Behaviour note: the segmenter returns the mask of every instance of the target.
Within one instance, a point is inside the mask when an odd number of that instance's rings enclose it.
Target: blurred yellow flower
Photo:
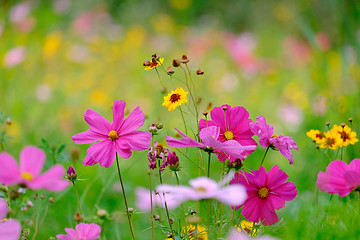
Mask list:
[[[187,102],[187,92],[184,91],[183,88],[177,88],[176,90],[172,90],[168,95],[164,97],[164,101],[162,105],[167,107],[169,112],[173,110],[177,107]]]
[[[46,39],[45,43],[43,47],[43,55],[45,59],[49,59],[53,57],[57,52],[61,43],[62,39],[62,34],[59,32],[57,31],[50,34],[46,37]]]
[[[341,142],[340,135],[336,130],[332,129],[325,133],[325,137],[323,139],[320,143],[319,147],[321,148],[325,148],[327,147],[330,149],[334,150],[341,146]]]
[[[316,142],[314,143],[320,144],[325,137],[325,133],[322,132],[318,130],[313,130],[313,129],[311,130],[306,133],[308,137],[314,140]]]
[[[184,227],[184,228],[187,237],[184,239],[195,240],[208,240],[208,238],[206,230],[204,226],[200,225],[194,225],[190,224]]]
[[[253,222],[245,221],[247,220],[242,220],[240,223],[241,228],[238,227],[238,230],[241,231],[243,230],[247,232],[247,234],[253,233],[252,234],[252,236],[255,236],[257,234],[258,230],[258,229],[254,228],[256,229],[253,230],[254,223]]]
[[[354,144],[359,141],[356,137],[357,136],[356,132],[350,130],[352,129],[346,125],[343,127],[335,124],[332,130],[338,133],[339,135],[340,142],[340,146],[346,146],[350,144]]]
[[[145,70],[149,70],[157,67],[162,65],[162,64],[164,60],[164,58],[158,58],[157,60],[153,59],[154,60],[150,62],[150,66],[145,67]]]

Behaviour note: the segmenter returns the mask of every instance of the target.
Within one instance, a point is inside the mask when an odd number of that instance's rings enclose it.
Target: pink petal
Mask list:
[[[129,145],[132,150],[136,150],[138,151],[147,149],[149,146],[151,141],[152,135],[150,132],[137,131],[133,131],[133,132],[126,134],[128,135],[123,135],[120,137],[119,137],[118,141],[126,141]]]
[[[280,169],[278,165],[276,165],[270,169],[268,173],[268,180],[267,184],[269,188],[275,188],[284,183],[288,179],[288,175],[283,171]]]
[[[212,126],[216,126],[216,124],[212,121],[204,119],[200,119],[199,124],[199,130],[200,130],[206,127]]]
[[[90,130],[76,134],[72,136],[72,140],[77,144],[83,144],[92,143],[101,140],[108,139],[108,135],[98,133],[93,131],[94,130],[88,129]]]
[[[252,170],[250,175],[248,181],[252,184],[258,186],[259,188],[262,187],[266,186],[267,180],[267,173],[264,167],[262,166],[258,169],[260,170]],[[251,175],[252,174],[254,175]]]
[[[21,232],[21,227],[20,223],[16,220],[12,219],[0,223],[0,235],[2,240],[17,240],[20,238]]]
[[[115,152],[116,154],[115,147],[116,141],[113,141],[109,139],[107,139],[100,142],[94,144],[88,148],[87,152],[91,159],[96,162],[100,164],[100,166],[105,166],[106,168],[110,167],[113,163],[115,159]]]
[[[243,208],[241,212],[244,217],[250,221],[254,222],[258,222],[259,221],[260,207],[260,203],[262,199],[261,200],[258,196],[252,195],[251,194],[244,204]]]
[[[271,189],[271,193],[273,193],[280,196],[282,198],[287,201],[291,201],[292,200],[296,197],[297,193],[296,187],[294,183],[290,182],[286,182],[279,186]]]
[[[111,124],[102,116],[96,112],[90,109],[88,109],[84,115],[85,122],[86,121],[89,125],[91,130],[99,134],[106,135],[111,131]]]
[[[130,144],[129,146],[128,142],[115,141],[116,145],[115,146],[116,151],[121,157],[125,158],[129,158],[132,154],[130,147]]]
[[[0,166],[1,164],[0,171],[0,183],[6,185],[13,185],[17,183],[20,179],[20,173],[17,164],[16,160],[9,154],[5,152],[1,152],[3,153],[0,153]]]
[[[77,240],[78,238],[78,234],[74,229],[70,228],[65,228],[65,232],[72,238],[70,239],[74,239]]]
[[[174,130],[176,130],[184,137],[181,139],[176,139],[172,137],[168,136],[165,136],[167,144],[171,147],[205,147],[205,144],[201,143],[200,143],[189,137],[177,129]]]
[[[94,161],[93,158],[91,158],[88,154],[83,161],[82,164],[85,166],[91,166],[96,164],[97,162]]]
[[[271,201],[268,201],[268,199],[264,199],[259,207],[260,209],[260,219],[262,222],[262,224],[266,226],[275,224],[279,220],[272,205]]]
[[[270,200],[273,208],[278,210],[279,209],[283,208],[285,205],[285,200],[281,197],[274,194],[270,194],[267,199],[269,202]]]
[[[217,192],[215,199],[219,200],[219,201],[231,206],[238,206],[243,204],[247,198],[247,193],[246,188],[240,185],[236,184],[237,185],[233,185],[225,187]]]
[[[145,121],[145,117],[143,113],[140,109],[139,107],[138,107],[134,109],[134,110],[124,121],[119,131],[120,136],[125,135],[139,128],[143,125]]]
[[[61,240],[76,240],[76,238],[70,237],[72,236],[62,234],[58,234],[57,236],[56,234],[56,238],[57,238]]]
[[[122,125],[124,121],[124,114],[126,103],[123,101],[121,101],[115,100],[113,106],[113,122],[111,126],[116,132],[119,132],[120,128]]]
[[[327,193],[331,193],[334,194],[335,192],[334,190],[330,188],[329,183],[330,175],[323,172],[319,172],[318,175],[316,184],[319,189],[320,190]]]
[[[8,207],[7,203],[4,199],[0,198],[0,220],[4,219],[5,218],[6,218],[8,211]]]
[[[33,177],[35,177],[39,175],[43,167],[44,162],[46,157],[44,151],[36,147],[32,146],[27,146],[21,151],[20,156],[20,172],[24,172],[31,173]]]
[[[360,173],[352,171],[348,171],[344,173],[344,178],[346,182],[346,186],[352,189],[354,189],[360,186]]]
[[[224,117],[224,111],[222,107],[214,107],[210,112],[211,117],[212,121],[216,126],[220,127],[221,131],[225,132],[226,131]],[[231,108],[230,105],[229,107]],[[223,106],[225,106],[224,104]]]
[[[226,111],[226,119],[228,127],[228,129],[234,130],[235,129],[240,125],[245,124],[249,129],[249,123],[252,122],[251,119],[247,119],[249,118],[249,114],[244,107],[237,106],[231,108],[230,105]],[[229,108],[230,106],[230,110]]]
[[[349,165],[350,169],[352,169],[354,171],[359,173],[360,175],[360,159],[354,159]]]
[[[203,140],[210,137],[210,138],[217,139],[218,139],[220,131],[220,128],[216,126],[211,126],[209,127],[208,127],[201,129],[200,134],[200,139]]]
[[[101,227],[98,225],[94,223],[89,224],[83,223],[79,223],[75,228],[79,238],[83,238],[89,240],[93,240],[98,239],[101,231]]]
[[[57,164],[41,175],[33,180],[27,183],[28,187],[34,190],[43,189],[50,190],[48,191],[58,192],[62,191],[68,187],[70,183],[66,180],[64,180],[65,170],[63,166],[58,164]]]

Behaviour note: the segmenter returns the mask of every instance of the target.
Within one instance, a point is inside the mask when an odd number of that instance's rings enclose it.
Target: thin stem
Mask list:
[[[181,202],[182,216],[183,214],[184,225],[186,223],[185,218],[185,213],[184,208],[182,203]],[[178,175],[176,171],[174,171],[174,172],[176,179],[178,187],[180,184],[179,183],[179,179]]]
[[[0,141],[1,151],[5,151],[4,146],[2,141]]]
[[[260,167],[261,167],[263,163],[268,151],[270,147],[270,145],[269,145],[266,150],[261,162]]]
[[[40,214],[41,206],[42,201],[40,201],[37,215],[34,229],[34,234],[32,240],[34,240],[37,234],[38,228],[39,218]]]
[[[151,218],[152,234],[152,240],[154,240],[154,224],[153,220],[154,222],[153,215],[153,203],[152,194],[153,196],[152,191],[152,169],[150,169],[150,194],[151,210]]]
[[[211,153],[208,153],[209,157],[208,158],[208,167],[207,176],[209,179],[210,173],[210,167]]]
[[[123,184],[123,182],[121,176],[119,163],[118,159],[118,155],[116,152],[117,171],[118,169],[119,178],[122,190],[123,195],[126,208],[126,211],[128,219],[130,229],[132,237],[133,240],[135,240],[135,239],[132,226],[131,222],[131,218],[128,210],[129,209],[128,207],[125,191]]]
[[[171,222],[170,223],[170,218],[168,209],[166,200],[165,195],[165,193],[163,193],[163,194],[165,209],[168,221],[171,231],[172,234],[172,238],[175,239],[174,233]],[[158,166],[159,172],[160,185],[161,184],[163,184],[162,178],[161,171],[160,167],[159,168]],[[160,161],[159,159],[158,162],[159,167],[160,165]]]
[[[187,64],[185,64],[186,68],[187,68],[190,80],[190,88],[192,83],[193,86],[194,94],[196,100],[196,92],[195,85],[192,79],[191,73],[189,69]],[[196,116],[197,129],[198,131],[197,133],[199,134],[199,116],[197,108],[197,105],[194,103],[195,110]]]
[[[187,129],[186,122],[184,117],[183,112],[180,106],[179,105],[179,110],[181,113],[182,118],[184,125],[186,134],[187,136]]]
[[[72,184],[73,183],[74,188],[77,200],[77,202],[79,210],[80,216],[82,220],[80,221],[83,221],[83,218],[85,217],[83,217],[80,205],[80,202],[76,186],[75,187],[75,183],[73,180]]]
[[[163,84],[158,71],[157,68],[154,68],[156,71],[158,77],[163,88],[165,89],[165,88],[164,84]]]

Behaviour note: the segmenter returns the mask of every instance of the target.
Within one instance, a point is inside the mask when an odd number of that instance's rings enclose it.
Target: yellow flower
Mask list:
[[[245,221],[247,220],[242,220],[240,223],[241,228],[238,227],[239,232],[240,231],[244,230],[245,231],[249,234],[253,231],[253,235],[251,236],[255,236],[257,233],[258,229],[254,228],[256,229],[253,230],[254,223],[253,222]]]
[[[182,89],[184,88],[177,88],[176,90],[172,90],[168,95],[164,97],[164,101],[162,105],[167,107],[169,112],[173,110],[177,107],[187,102],[187,96],[186,96],[188,92],[186,92]]]
[[[190,224],[185,227],[184,228],[184,229],[186,233],[186,239],[193,240],[208,240],[208,238],[206,230],[204,226],[200,225],[194,225]]]
[[[327,147],[330,149],[334,150],[341,146],[341,140],[340,135],[336,130],[332,129],[325,133],[325,137],[321,140],[319,147],[321,148],[325,148]]]
[[[145,67],[145,70],[149,70],[157,67],[161,65],[162,65],[162,64],[164,60],[164,58],[158,58],[158,60],[154,60],[150,62],[150,66]]]
[[[306,133],[308,137],[312,139],[318,144],[320,144],[323,139],[325,136],[326,135],[322,132],[318,130],[313,130],[313,129],[311,130]]]
[[[356,132],[350,130],[352,129],[346,125],[343,127],[335,124],[332,130],[333,130],[339,134],[340,138],[340,146],[346,146],[350,144],[354,144],[359,141],[356,137]]]

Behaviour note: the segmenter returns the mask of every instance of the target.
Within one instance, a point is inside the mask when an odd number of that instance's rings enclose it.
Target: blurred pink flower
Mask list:
[[[321,191],[333,194],[337,194],[342,197],[347,196],[352,190],[356,190],[360,191],[360,159],[355,159],[348,165],[342,161],[338,160],[331,162],[327,167],[325,172],[319,172],[317,180],[317,186]]]
[[[282,209],[285,205],[285,201],[291,201],[296,197],[297,193],[295,184],[291,182],[285,182],[289,176],[276,165],[267,173],[262,165],[259,170],[253,170],[249,173],[242,171],[235,173],[235,177],[230,181],[230,186],[240,184],[246,187],[247,189],[248,198],[243,205],[236,205],[236,210],[243,206],[241,213],[244,217],[250,221],[255,222],[261,221],[263,225],[272,225],[279,221],[274,209]]]
[[[282,135],[278,136],[274,134],[274,130],[273,126],[266,124],[266,119],[261,115],[257,117],[257,121],[253,123],[250,124],[250,128],[253,133],[259,136],[259,142],[261,146],[274,148],[280,151],[280,152],[284,157],[288,159],[290,164],[293,164],[293,159],[291,151],[292,148],[298,150],[298,148],[296,144],[292,139],[291,137],[283,136]]]
[[[25,3],[25,2],[16,5],[10,9],[9,14],[9,18],[12,23],[19,23],[25,19],[27,19],[26,18],[30,12],[30,3]]]
[[[0,153],[0,165],[2,166],[0,169],[0,183],[6,185],[16,185],[14,184],[25,185],[32,190],[44,189],[55,192],[63,191],[69,184],[69,182],[63,179],[65,172],[65,168],[61,165],[57,164],[44,173],[40,174],[44,164],[45,160],[45,153],[40,149],[36,147],[32,146],[27,146],[21,151],[20,156],[20,167],[18,167],[16,160],[12,156],[5,152]]]
[[[25,47],[21,46],[10,49],[5,55],[4,60],[4,66],[9,68],[17,65],[21,63],[25,58],[26,52]]]
[[[89,224],[83,223],[79,223],[81,224],[76,225],[75,229],[67,228],[65,228],[66,235],[62,234],[58,234],[56,237],[61,240],[95,240],[100,238],[101,228],[100,226],[94,223]]]
[[[93,165],[97,163],[108,168],[114,163],[116,152],[123,158],[129,158],[132,154],[132,150],[144,150],[148,148],[151,140],[152,134],[149,132],[145,132],[136,130],[144,124],[145,118],[144,114],[138,106],[125,120],[124,117],[124,112],[126,104],[125,102],[115,100],[113,106],[113,122],[111,125],[104,117],[92,110],[88,109],[84,115],[84,119],[89,124],[90,129],[84,132],[77,134],[72,137],[73,141],[77,144],[84,144],[96,142],[96,143],[89,147],[87,151],[87,155],[82,163],[86,166],[89,165]]]
[[[243,186],[239,185],[223,186],[227,183],[224,181],[218,183],[211,179],[206,177],[198,177],[198,178],[190,180],[189,183],[191,187],[174,185],[166,185],[168,184],[159,185],[156,189],[156,191],[166,193],[179,203],[190,200],[197,201],[203,199],[215,199],[223,203],[228,205],[235,206],[243,204],[247,197],[246,190]]]
[[[217,150],[225,153],[225,154],[233,156],[235,158],[239,158],[243,159],[246,151],[252,151],[256,149],[256,145],[244,146],[234,140],[230,140],[222,142],[218,140],[220,132],[220,128],[216,126],[210,126],[200,129],[200,139],[203,141],[201,142],[196,141],[186,135],[177,129],[176,130],[184,137],[181,139],[177,139],[167,136],[165,137],[168,145],[171,147],[197,147],[205,150],[211,152]]]
[[[21,227],[20,223],[16,220],[12,219],[5,219],[8,213],[8,206],[5,200],[1,198],[0,199],[0,239],[5,240],[17,240],[20,238],[21,234]]]
[[[321,50],[326,51],[330,49],[331,45],[330,40],[328,36],[328,35],[323,32],[320,32],[316,34],[316,41],[318,46]]]
[[[56,13],[61,15],[65,13],[69,9],[70,5],[70,0],[54,0],[53,3],[53,8],[55,13],[56,11]]]
[[[135,203],[138,209],[142,211],[150,211],[151,209],[150,191],[147,189],[142,187],[138,187],[135,191],[136,195],[136,203]],[[163,193],[156,192],[158,193],[153,192],[152,195],[153,206],[158,206],[164,208],[165,208]],[[180,203],[176,200],[170,195],[169,194],[165,194],[165,198],[167,205],[168,209],[173,209],[177,207]]]
[[[242,146],[246,146],[250,147],[239,156],[235,156],[229,153],[225,153],[220,151],[215,151],[220,161],[225,161],[230,156],[230,160],[233,161],[237,158],[239,158],[243,160],[256,149],[257,144],[255,140],[252,138],[254,134],[250,129],[249,124],[253,121],[249,118],[249,114],[245,108],[239,106],[233,107],[229,105],[223,105],[220,107],[214,107],[210,112],[211,120],[200,119],[199,124],[200,131],[206,127],[211,126],[216,126],[220,128],[220,132],[217,140],[223,143],[226,143],[230,141],[234,141],[238,142]],[[224,107],[226,109],[224,112]]]
[[[284,49],[286,56],[286,63],[290,63],[289,60],[292,60],[293,63],[300,65],[302,65],[306,64],[310,61],[311,57],[311,51],[310,47],[305,43],[307,42],[291,37],[287,37],[284,41]]]
[[[229,233],[227,240],[252,240],[250,239],[259,240],[280,240],[277,238],[271,237],[266,235],[260,236],[253,238],[247,235],[246,233],[238,231],[237,229],[233,228],[232,228]]]

